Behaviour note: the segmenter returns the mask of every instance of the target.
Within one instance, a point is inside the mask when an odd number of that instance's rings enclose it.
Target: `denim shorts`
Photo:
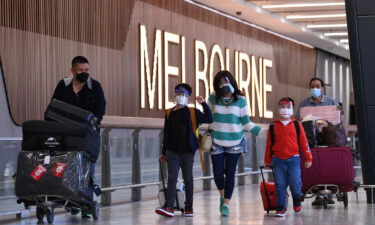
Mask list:
[[[247,151],[247,144],[245,136],[238,145],[230,147],[226,147],[218,145],[214,143],[213,143],[210,151],[211,155],[215,155],[224,153],[224,152],[232,154],[246,153]]]

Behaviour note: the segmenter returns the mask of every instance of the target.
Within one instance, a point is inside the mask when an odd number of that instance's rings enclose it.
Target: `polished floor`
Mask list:
[[[277,224],[316,225],[320,224],[335,225],[375,225],[375,205],[365,204],[365,193],[362,188],[359,192],[357,201],[355,192],[349,193],[349,205],[346,209],[342,202],[337,202],[326,209],[311,206],[312,199],[306,199],[303,206],[303,211],[298,214],[289,209],[285,218],[278,218],[274,217],[272,212],[268,215],[264,212],[259,192],[259,185],[247,185],[245,186],[236,187],[231,204],[231,217],[221,217],[218,210],[219,202],[218,193],[215,191],[197,192],[194,196],[194,207],[195,215],[192,219],[181,216],[177,211],[174,218],[166,218],[155,214],[154,210],[158,203],[158,199],[147,200],[118,205],[107,207],[101,209],[101,216],[98,221],[88,220],[81,220],[80,216],[72,216],[66,213],[57,213],[54,224],[135,224],[140,225],[163,224],[192,225],[193,224],[213,225],[218,224]],[[34,216],[29,219],[19,220],[14,219],[14,216],[0,217],[0,224],[47,224],[47,222],[42,223],[38,223]]]

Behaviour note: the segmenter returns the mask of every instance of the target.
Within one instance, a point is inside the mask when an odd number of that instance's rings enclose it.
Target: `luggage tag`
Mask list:
[[[32,172],[30,175],[35,181],[39,181],[44,174],[45,174],[46,170],[46,168],[41,165],[38,165]]]
[[[44,164],[50,164],[50,156],[48,155],[46,155],[44,159]]]
[[[67,164],[59,162],[57,163],[56,164],[52,171],[52,175],[56,177],[60,177],[61,178],[63,176],[66,165]]]

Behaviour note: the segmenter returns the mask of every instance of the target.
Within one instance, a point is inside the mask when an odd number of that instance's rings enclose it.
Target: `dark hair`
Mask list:
[[[223,70],[217,73],[214,78],[213,85],[215,92],[215,102],[218,103],[219,98],[224,96],[221,89],[220,90],[220,85],[222,78],[228,78],[228,79],[230,83],[233,87],[235,91],[234,92],[234,102],[238,100],[238,96],[236,95],[240,95],[243,96],[242,92],[239,89],[236,81],[233,76],[229,71]]]
[[[315,77],[311,79],[309,83],[309,85],[310,87],[312,82],[318,80],[316,81],[320,81],[322,87],[325,87],[324,81],[322,79]]]
[[[292,98],[288,97],[283,97],[283,98],[279,100],[279,104],[283,101],[292,102],[293,107],[293,109],[295,105],[294,104],[294,100]]]
[[[191,96],[192,90],[191,86],[185,83],[179,83],[181,84],[177,84],[174,89],[175,91],[180,88],[183,88],[189,92],[189,96]]]
[[[73,68],[76,64],[87,64],[85,63],[89,64],[88,60],[84,57],[82,56],[77,56],[73,58],[72,62],[71,63]]]

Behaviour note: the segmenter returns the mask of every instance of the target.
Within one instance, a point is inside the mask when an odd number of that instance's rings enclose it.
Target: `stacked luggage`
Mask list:
[[[100,189],[94,185],[93,174],[93,166],[99,155],[100,143],[100,135],[94,114],[54,99],[49,106],[45,114],[45,121],[28,121],[23,124],[23,133],[22,150],[19,154],[18,159],[15,193],[18,198],[18,203],[24,203],[26,207],[33,205],[37,206],[37,219],[42,221],[45,215],[49,223],[53,223],[54,217],[54,208],[59,207],[64,207],[69,211],[80,209],[92,213],[94,219],[98,219],[99,209],[99,204],[93,200],[93,193],[96,189],[99,195]]]

